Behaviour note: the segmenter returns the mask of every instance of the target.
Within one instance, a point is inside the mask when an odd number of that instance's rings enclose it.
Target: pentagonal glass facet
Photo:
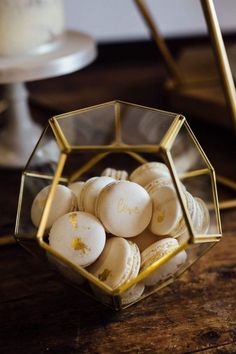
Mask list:
[[[118,101],[114,101],[57,116],[50,119],[22,175],[16,226],[16,237],[24,246],[34,253],[43,254],[46,261],[67,280],[75,285],[84,293],[116,309],[125,308],[171,283],[212,246],[221,237],[221,230],[214,170],[185,119],[180,115]],[[142,254],[140,270],[113,289],[105,283],[105,274],[96,278],[87,267],[83,268],[72,263],[49,245],[48,238],[50,229],[46,228],[48,216],[51,210],[57,184],[68,186],[75,181],[85,182],[92,177],[101,176],[106,168],[127,172],[128,176],[140,166],[149,162],[163,162],[169,168],[168,179],[178,212],[175,227],[167,234],[154,234],[150,225],[139,235],[126,239],[130,242],[135,243]],[[49,191],[44,202],[44,207],[40,223],[36,228],[31,219],[31,207],[36,195],[48,185]],[[148,247],[169,238],[170,247],[165,250],[160,249],[150,258],[145,259],[144,252]],[[157,209],[156,222],[160,222],[164,214]],[[105,238],[109,239],[112,235],[108,233]],[[148,186],[143,186],[150,193]]]

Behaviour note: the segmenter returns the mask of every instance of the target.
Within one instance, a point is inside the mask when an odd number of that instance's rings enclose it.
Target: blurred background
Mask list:
[[[65,3],[65,11],[67,28],[75,30],[79,30],[88,33],[101,43],[137,40],[144,40],[149,38],[148,30],[141,18],[133,0],[101,0],[97,1],[89,0],[67,0]],[[202,11],[200,1],[192,0],[147,0],[146,2],[152,12],[152,14],[157,22],[160,30],[165,37],[170,38],[170,37],[193,36],[206,34],[206,25]],[[235,19],[236,7],[236,0],[215,0],[214,3],[216,8],[219,21],[223,32],[228,33],[236,30],[236,23]]]

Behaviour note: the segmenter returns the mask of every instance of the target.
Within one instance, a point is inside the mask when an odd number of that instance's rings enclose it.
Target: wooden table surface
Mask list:
[[[236,353],[236,209],[230,209],[221,213],[224,235],[223,239],[184,274],[178,281],[159,292],[121,312],[115,312],[80,294],[77,290],[63,282],[59,275],[52,272],[44,262],[28,253],[18,245],[0,247],[0,354],[48,353],[52,354],[98,353]],[[115,99],[119,99],[175,111],[168,106],[162,87],[166,74],[163,64],[154,58],[149,59],[137,58],[135,54],[128,61],[124,54],[119,61],[109,56],[109,51],[105,51],[106,57],[97,61],[89,67],[80,72],[64,77],[28,84],[32,94],[31,103],[35,117],[42,125],[53,113],[59,113]],[[235,137],[230,132],[207,125],[187,117],[195,133],[218,173],[234,178],[236,174],[236,160]],[[0,235],[5,236],[13,233],[19,187],[20,171],[0,169],[0,208],[1,212]],[[221,189],[220,198],[234,197],[233,192]]]

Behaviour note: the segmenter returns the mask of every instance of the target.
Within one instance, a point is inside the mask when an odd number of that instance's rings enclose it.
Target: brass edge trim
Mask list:
[[[117,102],[120,102],[117,100],[112,100],[107,102],[95,105],[94,105],[87,107],[75,110],[54,116],[54,117],[57,121],[68,117],[71,117],[72,114],[78,114],[91,111],[92,110],[103,108],[107,106],[109,106],[113,105]]]
[[[206,235],[208,236],[202,235],[195,235],[194,240],[194,244],[204,243],[219,242],[221,240],[222,236],[223,235]]]
[[[220,214],[219,206],[219,202],[217,190],[216,177],[214,169],[210,171],[211,183],[213,196],[213,200],[215,208],[216,220],[218,231],[222,236],[222,228]]]
[[[205,169],[199,169],[187,172],[181,173],[179,175],[179,179],[183,180],[189,178],[195,177],[203,175],[210,175],[210,173],[211,169],[210,171],[208,168],[203,168]]]
[[[19,194],[17,207],[17,211],[15,227],[14,233],[17,237],[19,229],[19,224],[21,211],[23,195],[24,185],[25,176],[23,172],[21,175],[21,181]]]
[[[52,180],[54,177],[54,175],[50,176],[52,175],[46,175],[39,173],[25,171],[23,174],[24,174],[24,176],[28,177],[44,179],[48,180]],[[68,181],[68,179],[64,177],[60,177],[59,181],[67,183]]]
[[[123,144],[119,145],[111,144],[113,145],[103,145],[105,146],[97,145],[92,146],[90,145],[86,146],[72,145],[70,146],[71,150],[72,153],[77,152],[90,151],[99,152],[97,151],[112,152],[130,152],[128,151],[135,152],[144,152],[154,153],[159,151],[160,147],[161,146],[153,144],[151,145],[146,144],[140,145],[127,145]]]
[[[106,156],[110,154],[110,152],[105,152],[107,153],[101,153],[92,158],[87,162],[80,168],[72,174],[69,178],[68,183],[72,183],[73,182],[80,177],[81,177],[82,174],[88,171],[91,167],[95,166],[98,162],[105,158]]]
[[[168,111],[166,111],[151,107],[134,103],[124,101],[120,100],[117,100],[113,102],[117,102],[124,105],[132,106],[137,108],[141,108],[145,110],[149,110],[157,113],[162,113],[166,116],[171,116],[173,117],[177,115],[177,113]]]
[[[181,115],[177,115],[173,122],[171,124],[161,141],[160,144],[161,147],[165,149],[171,149],[173,143],[182,126],[185,121],[185,117],[184,117]]]
[[[62,151],[70,152],[70,146],[66,138],[63,133],[59,124],[55,118],[56,117],[52,117],[51,119],[50,117],[49,123],[52,129],[56,139],[59,145],[59,146]]]
[[[46,225],[48,217],[52,203],[54,194],[59,180],[65,164],[67,157],[66,153],[61,153],[56,170],[54,176],[48,195],[45,205],[42,215],[38,230],[36,236],[38,239],[42,239],[46,228]]]

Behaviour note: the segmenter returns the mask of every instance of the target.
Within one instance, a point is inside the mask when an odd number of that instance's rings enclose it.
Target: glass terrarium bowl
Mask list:
[[[15,234],[18,241],[27,249],[44,257],[65,277],[75,285],[83,292],[97,299],[103,303],[117,310],[127,307],[169,284],[179,276],[220,239],[222,235],[215,176],[214,170],[184,117],[178,114],[158,110],[120,101],[113,101],[102,104],[56,116],[50,119],[22,174]],[[118,170],[126,170],[129,174],[140,165],[156,161],[165,163],[169,169],[172,180],[182,211],[185,228],[184,235],[178,238],[179,246],[151,263],[133,279],[125,282],[116,288],[112,288],[104,283],[103,279],[96,277],[86,269],[72,263],[57,252],[49,245],[46,224],[56,188],[58,184],[68,185],[76,181],[84,181],[95,176],[100,176],[103,170],[108,167]],[[194,196],[203,200],[208,210],[210,219],[209,226],[206,232],[200,234],[196,229],[190,213],[184,201],[183,186]],[[44,187],[51,185],[38,229],[32,224],[30,213],[32,202],[39,191]],[[183,251],[187,254],[185,262],[175,272],[171,272],[150,285],[145,280],[157,271],[161,270]],[[132,291],[135,287],[140,289],[139,296],[132,296]],[[132,241],[132,237],[127,240]]]

